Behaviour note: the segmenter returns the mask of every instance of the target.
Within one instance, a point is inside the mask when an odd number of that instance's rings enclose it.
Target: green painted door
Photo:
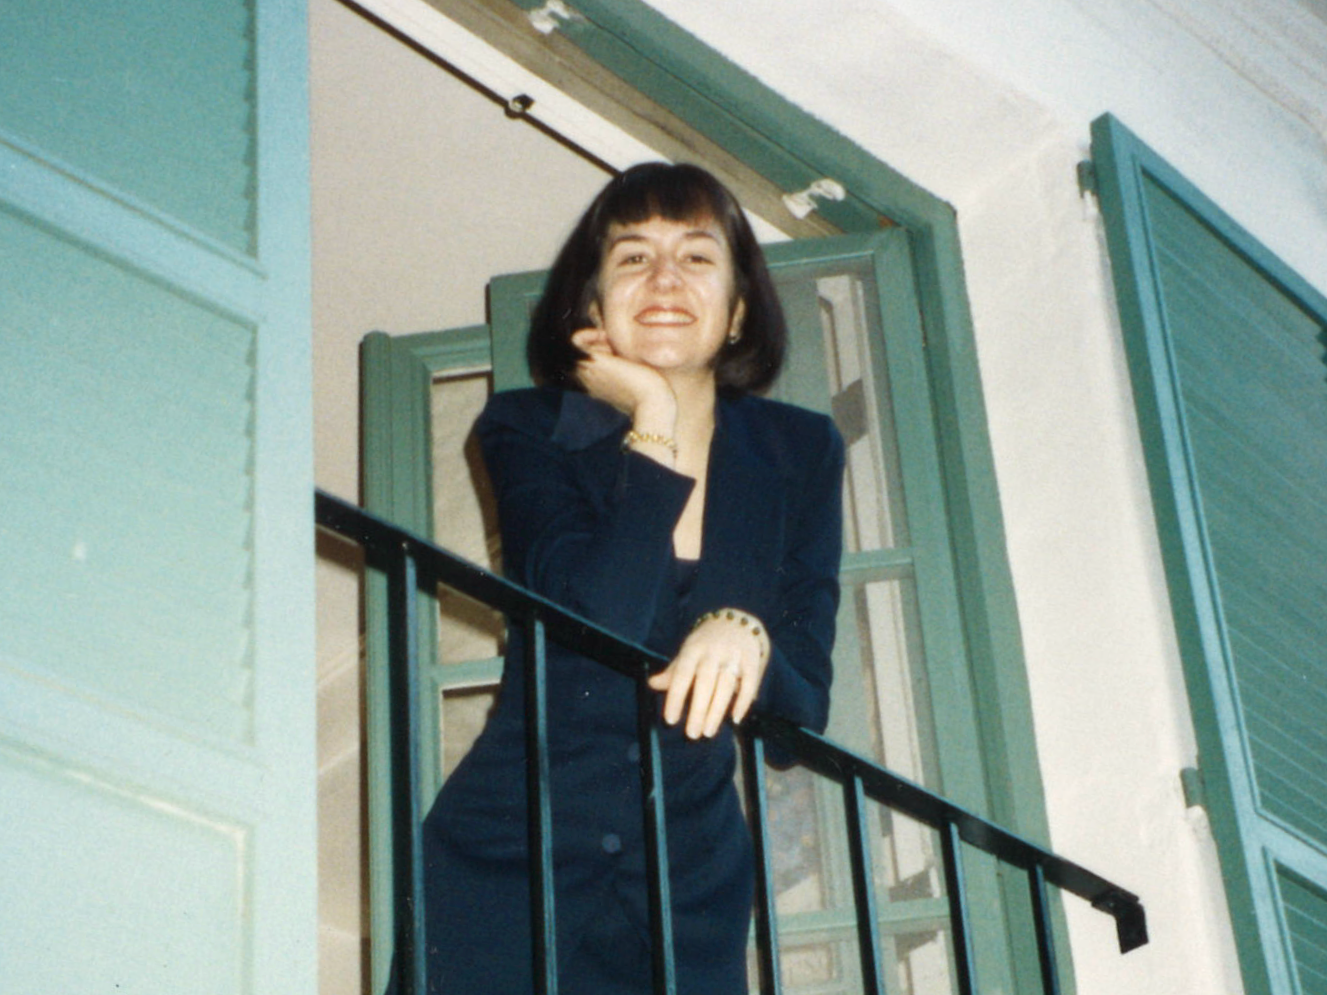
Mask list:
[[[47,0],[0,3],[0,486],[0,537],[7,563],[0,580],[0,913],[5,992],[312,993],[316,988],[316,870],[306,102],[303,4],[286,0],[139,1]]]

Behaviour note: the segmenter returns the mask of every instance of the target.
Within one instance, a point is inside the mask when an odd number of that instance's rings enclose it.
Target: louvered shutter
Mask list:
[[[1327,990],[1327,630],[1327,302],[1115,121],[1104,117],[1095,127],[1093,149],[1156,512],[1200,750],[1200,763],[1249,993]]]

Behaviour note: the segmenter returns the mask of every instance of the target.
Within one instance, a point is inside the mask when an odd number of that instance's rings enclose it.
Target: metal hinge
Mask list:
[[[1181,770],[1180,779],[1186,808],[1193,808],[1198,807],[1206,809],[1207,802],[1204,778],[1200,769],[1196,767],[1186,767]]]
[[[1094,164],[1089,158],[1081,161],[1077,164],[1076,170],[1078,186],[1082,196],[1097,195],[1097,179]]]

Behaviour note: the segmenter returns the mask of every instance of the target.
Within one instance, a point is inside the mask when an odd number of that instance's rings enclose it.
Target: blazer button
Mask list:
[[[605,853],[610,854],[617,854],[621,852],[622,848],[622,842],[620,836],[614,833],[607,833],[602,837],[601,846]]]
[[[641,756],[641,752],[639,743],[631,743],[627,749],[626,754],[628,760],[632,763],[639,763]]]

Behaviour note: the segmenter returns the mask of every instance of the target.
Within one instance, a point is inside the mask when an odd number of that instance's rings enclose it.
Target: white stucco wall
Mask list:
[[[1185,811],[1178,772],[1195,761],[1192,731],[1170,618],[1096,204],[1078,192],[1074,165],[1087,155],[1090,122],[1105,110],[1115,114],[1317,288],[1327,291],[1327,175],[1322,110],[1327,104],[1327,26],[1293,1],[1264,4],[1211,0],[1196,19],[1168,0],[889,0],[851,0],[826,6],[772,0],[754,18],[743,0],[650,0],[652,6],[957,209],[1012,569],[1014,574],[1054,847],[1141,894],[1149,911],[1152,944],[1121,958],[1110,920],[1075,901],[1066,902],[1081,995],[1209,995],[1242,990],[1214,851],[1201,810]]]

